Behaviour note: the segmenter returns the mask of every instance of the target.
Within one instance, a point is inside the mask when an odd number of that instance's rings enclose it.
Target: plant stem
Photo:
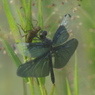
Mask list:
[[[51,95],[53,95],[55,87],[55,84],[53,84],[50,94]]]
[[[67,91],[68,94],[66,95],[71,95],[71,92],[69,83],[67,77],[66,79]]]
[[[28,78],[30,87],[31,95],[35,95],[35,93],[32,80],[30,79],[32,78]]]
[[[27,95],[27,90],[26,85],[24,79],[23,81],[23,93],[24,91],[23,95]]]
[[[75,68],[74,81],[74,92],[75,94],[73,95],[79,95],[79,91],[78,88],[79,90],[78,85],[78,66],[77,57],[77,53],[75,51]]]

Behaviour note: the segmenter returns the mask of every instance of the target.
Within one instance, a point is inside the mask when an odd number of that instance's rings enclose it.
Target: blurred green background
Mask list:
[[[68,13],[72,15],[72,19],[69,25],[68,29],[70,34],[70,38],[76,37],[74,38],[78,39],[79,43],[76,53],[76,55],[74,54],[68,63],[64,68],[60,70],[54,69],[56,80],[56,87],[57,91],[55,95],[67,95],[66,92],[66,82],[65,78],[67,77],[68,78],[71,91],[72,95],[74,95],[74,80],[75,60],[75,56],[77,57],[78,69],[78,78],[79,94],[77,95],[95,95],[95,51],[95,36],[94,38],[95,32],[95,14],[94,10],[95,6],[94,7],[95,1],[93,0],[51,0],[43,0],[43,15],[45,30],[49,31],[48,32],[48,37],[50,37],[52,38],[60,23],[63,16]],[[7,53],[5,54],[4,55],[5,51],[1,49],[0,54],[0,95],[24,95],[23,90],[23,83],[22,78],[21,78],[16,75],[16,71],[17,69],[15,65],[10,58]],[[14,44],[14,41],[12,36],[10,33],[10,31],[3,5],[1,1],[0,2],[0,32],[4,34],[2,35],[8,37],[8,40],[10,44]],[[47,77],[46,78],[46,82],[45,86],[46,86],[48,92],[49,92],[51,83],[50,76],[49,76]],[[35,5],[33,7],[33,15],[34,19],[37,19],[37,13],[36,4],[35,0],[33,1]],[[10,1],[10,5],[11,7],[13,6],[14,2],[15,1],[9,0]],[[4,47],[3,46],[1,42],[0,43],[0,48]],[[17,55],[21,58],[22,58],[20,54]],[[27,87],[27,91],[28,89],[29,91],[29,87]],[[28,91],[29,95],[30,95],[30,92]],[[14,9],[12,8],[12,12]]]

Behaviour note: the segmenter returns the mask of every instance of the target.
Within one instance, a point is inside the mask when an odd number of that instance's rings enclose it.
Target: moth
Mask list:
[[[78,45],[78,40],[74,38],[66,42],[64,42],[68,39],[69,35],[66,28],[64,27],[66,26],[68,22],[67,19],[71,17],[70,16],[68,13],[64,18],[62,22],[57,30],[54,35],[53,40],[50,40],[50,39],[46,37],[47,33],[47,31],[44,31],[40,32],[40,38],[38,38],[42,41],[41,42],[29,43],[23,43],[21,44],[24,49],[24,52],[25,56],[31,57],[36,59],[34,59],[29,61],[19,66],[17,70],[17,75],[21,77],[45,77],[49,75],[50,72],[51,76],[51,80],[54,85],[55,81],[55,80],[53,68],[59,69],[64,67],[68,62],[71,57],[75,51]]]

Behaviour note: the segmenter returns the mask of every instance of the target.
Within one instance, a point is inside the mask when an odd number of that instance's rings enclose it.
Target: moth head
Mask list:
[[[42,39],[46,37],[47,33],[47,31],[41,31],[40,34],[40,38],[42,38]]]

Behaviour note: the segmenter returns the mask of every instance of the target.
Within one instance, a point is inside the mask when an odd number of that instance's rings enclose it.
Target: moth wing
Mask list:
[[[53,60],[54,66],[52,67],[57,68],[61,68],[65,66],[75,51],[78,45],[78,43],[77,39],[72,39],[68,41],[64,44],[60,46],[54,48],[56,49],[53,51]]]
[[[24,55],[25,56],[29,57],[36,58],[39,56],[40,56],[50,50],[48,49],[50,48],[44,47],[44,44],[40,42],[36,43],[19,43],[18,46],[19,46],[21,51]]]
[[[62,24],[57,30],[53,38],[52,46],[55,47],[60,45],[68,39],[69,35],[66,29]]]
[[[63,19],[60,25],[55,34],[53,38],[53,41],[52,46],[54,47],[58,46],[62,44],[68,39],[69,35],[67,31],[67,26],[70,20],[71,16],[70,14],[66,14]]]
[[[25,64],[20,65],[17,70],[17,75],[23,77],[44,77],[49,75],[50,68],[49,63],[49,56],[47,52],[46,54],[44,54],[39,57],[35,59],[25,63]]]

